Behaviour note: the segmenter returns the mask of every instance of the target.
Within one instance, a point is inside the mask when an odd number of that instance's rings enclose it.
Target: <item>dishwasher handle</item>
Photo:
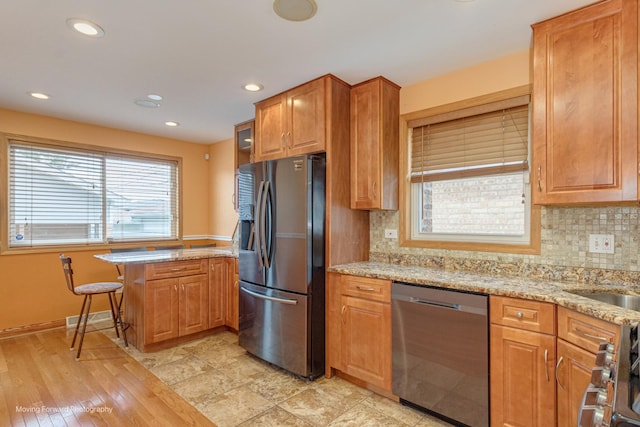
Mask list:
[[[410,297],[408,302],[416,303],[433,306],[444,308],[447,308],[460,311],[462,309],[460,304],[450,303],[432,300],[428,300],[414,297]]]

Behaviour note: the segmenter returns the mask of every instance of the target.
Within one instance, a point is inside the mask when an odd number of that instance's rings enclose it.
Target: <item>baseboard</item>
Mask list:
[[[110,310],[104,310],[106,311],[94,312],[90,313],[87,323],[89,325],[105,321],[111,321],[112,315]],[[66,317],[66,328],[75,328],[78,321],[78,315],[73,316]]]
[[[61,328],[65,327],[65,320],[61,319],[62,320],[57,320],[33,324],[16,327],[0,329],[0,339],[5,338],[32,333],[40,332],[45,330]]]

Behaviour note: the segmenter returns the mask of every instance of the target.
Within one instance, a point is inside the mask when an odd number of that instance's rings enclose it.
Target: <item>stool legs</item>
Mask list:
[[[73,350],[77,336],[79,331],[80,323],[83,323],[82,329],[80,333],[80,339],[77,352],[76,359],[77,361],[80,357],[81,351],[87,324],[93,295],[89,294],[85,296],[81,311],[75,331],[73,340],[72,341],[71,349]],[[86,313],[85,310],[85,305],[86,307]],[[84,316],[84,322],[83,319],[83,314]]]
[[[77,361],[80,357],[84,338],[89,317],[92,300],[92,294],[86,294],[84,297],[82,307],[79,315],[71,345],[71,350],[74,349],[77,337],[80,336],[76,358]],[[128,346],[128,342],[126,337],[125,328],[121,319],[120,310],[120,305],[114,292],[109,292],[108,294],[111,312],[117,338],[120,338],[120,332],[118,327],[120,327],[125,345]]]

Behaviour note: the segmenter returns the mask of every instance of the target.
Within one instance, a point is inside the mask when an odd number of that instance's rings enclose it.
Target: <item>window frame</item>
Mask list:
[[[400,119],[400,165],[399,200],[399,246],[406,247],[469,251],[494,252],[528,254],[540,254],[540,236],[541,232],[540,207],[533,204],[529,194],[529,242],[525,244],[479,242],[475,241],[460,241],[425,239],[416,239],[412,237],[413,203],[409,141],[409,122],[442,114],[446,114],[503,100],[531,94],[531,85],[522,86],[422,110],[402,115]],[[529,170],[529,183],[531,180],[531,170]]]
[[[152,245],[156,243],[162,243],[182,241],[183,235],[183,211],[182,202],[183,170],[181,157],[136,151],[96,145],[58,140],[6,133],[0,133],[0,149],[3,155],[0,165],[0,204],[2,223],[0,227],[0,254],[15,254],[56,252],[62,250],[96,250],[108,248],[114,245],[119,245],[131,243]],[[40,245],[25,247],[9,247],[9,241],[10,231],[9,216],[10,197],[9,190],[10,180],[9,147],[10,141],[48,148],[54,148],[123,156],[152,161],[168,161],[175,162],[177,170],[176,207],[178,217],[177,222],[177,238],[163,239],[131,239],[114,241],[105,238],[103,242],[95,243],[79,243]]]

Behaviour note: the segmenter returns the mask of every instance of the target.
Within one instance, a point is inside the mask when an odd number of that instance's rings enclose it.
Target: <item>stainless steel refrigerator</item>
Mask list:
[[[249,352],[262,359],[302,377],[314,379],[324,373],[325,346],[325,159],[324,154],[295,157],[245,165],[238,171],[239,251],[240,298],[239,307],[239,344]]]

